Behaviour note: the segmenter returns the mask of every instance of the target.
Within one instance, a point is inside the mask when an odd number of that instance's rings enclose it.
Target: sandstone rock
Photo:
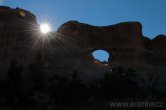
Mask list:
[[[149,47],[150,50],[161,51],[166,51],[166,36],[164,35],[158,35],[158,36],[151,40],[151,42],[150,42],[148,47]]]
[[[35,15],[34,15],[30,12],[19,8],[13,9],[4,6],[0,6],[0,68],[0,72],[8,68],[8,64],[9,65],[11,60],[17,60],[21,62],[22,63],[28,63],[33,59],[34,53],[30,52],[32,47],[31,48],[32,44],[32,36],[34,36],[35,33],[37,33],[35,29],[37,28],[38,24],[37,24]]]
[[[147,37],[143,36],[143,40],[142,38],[143,42],[143,43],[146,49],[148,49],[149,44],[151,41],[151,39]]]
[[[65,23],[59,28],[57,32],[63,34],[63,35],[72,37],[73,39],[77,39],[79,45],[90,48],[107,48],[108,50],[111,48],[118,48],[122,47],[123,49],[124,45],[126,47],[130,47],[134,48],[138,46],[143,46],[141,39],[142,39],[142,27],[140,23],[138,22],[128,22],[120,23],[115,25],[107,26],[94,26],[82,23],[80,23],[77,21],[70,21],[66,23]]]
[[[101,49],[106,50],[111,56],[107,64],[111,67],[118,65],[123,65],[135,67],[142,66],[146,68],[147,64],[153,70],[154,67],[158,67],[163,68],[166,66],[166,38],[164,35],[160,35],[153,39],[152,40],[148,38],[143,36],[142,31],[142,25],[138,22],[125,22],[113,25],[105,26],[94,26],[76,21],[70,21],[65,23],[59,27],[57,32],[53,32],[49,38],[44,40],[39,37],[41,37],[36,30],[39,26],[36,21],[36,17],[30,12],[19,8],[13,9],[6,7],[0,7],[0,68],[0,72],[5,73],[5,69],[7,70],[11,60],[18,60],[21,64],[26,65],[32,62],[39,52],[41,57],[44,62],[47,73],[50,73],[54,71],[59,71],[56,73],[65,73],[64,71],[76,69],[84,71],[82,73],[87,73],[92,75],[94,73],[101,70],[105,64],[100,63],[92,57],[92,53],[94,50]],[[38,47],[34,49],[34,45]]]
[[[109,59],[109,63],[111,64],[116,63],[128,65],[156,65],[165,66],[166,64],[165,60],[163,59],[166,59],[166,53],[165,49],[166,45],[166,38],[164,35],[160,35],[155,38],[152,40],[148,38],[143,36],[142,31],[142,27],[140,23],[138,22],[126,22],[108,26],[94,26],[83,23],[79,23],[78,21],[70,21],[65,23],[59,28],[57,32],[61,34],[76,40],[77,40],[78,47],[79,46],[84,49],[84,51],[87,55],[90,60],[94,60],[92,56],[91,55],[94,50],[101,49],[108,51],[111,56]]]
[[[65,23],[58,29],[58,33],[59,33],[77,40],[79,46],[83,48],[88,55],[89,59],[90,57],[92,52],[97,49],[103,49],[107,51],[111,54],[111,56],[110,60],[113,61],[130,61],[134,59],[136,59],[134,54],[134,50],[137,48],[139,48],[144,47],[142,39],[142,27],[140,23],[136,22],[128,22],[120,23],[115,25],[105,26],[95,26],[89,25],[82,23],[77,22],[79,21],[70,21],[66,23]]]

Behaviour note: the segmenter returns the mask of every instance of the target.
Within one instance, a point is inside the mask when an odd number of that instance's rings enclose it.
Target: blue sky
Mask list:
[[[109,58],[109,56],[108,52],[107,52],[103,50],[97,50],[92,53],[92,54],[94,58],[102,62],[105,62],[103,61],[108,62]]]
[[[23,8],[30,11],[36,15],[40,23],[43,20],[47,19],[49,23],[55,31],[61,24],[70,20],[76,20],[93,25],[101,26],[115,24],[120,22],[131,21],[138,21],[142,23],[143,27],[143,31],[144,35],[150,37],[148,38],[153,38],[159,34],[166,34],[166,0],[0,0],[0,4],[2,5],[9,6],[13,8],[18,7]]]

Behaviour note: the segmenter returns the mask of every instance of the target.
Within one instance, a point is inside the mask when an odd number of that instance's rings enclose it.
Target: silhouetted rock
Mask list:
[[[148,48],[149,44],[151,41],[151,39],[147,37],[143,36],[143,41],[145,48]]]
[[[143,46],[141,39],[142,39],[142,27],[140,23],[138,22],[128,22],[120,23],[115,25],[107,26],[94,26],[82,23],[80,23],[77,21],[70,21],[66,23],[65,23],[58,29],[58,33],[60,33],[66,36],[70,36],[75,39],[77,39],[78,42],[81,47],[92,48],[97,48],[95,49],[101,48],[105,48],[109,50],[112,48],[123,48],[124,46],[128,48],[134,48],[138,46]]]
[[[143,37],[141,24],[138,22],[126,22],[108,26],[94,26],[82,23],[80,23],[77,21],[70,21],[65,23],[58,29],[58,33],[62,34],[71,38],[77,40],[77,44],[84,49],[84,52],[88,55],[89,59],[94,60],[91,56],[91,54],[94,50],[101,49],[105,50],[109,52],[111,56],[108,63],[112,64],[116,63],[133,66],[153,65],[164,66],[166,65],[166,62],[161,63],[161,59],[166,59],[166,51],[164,51],[166,46],[166,38],[164,35],[160,35],[155,38],[152,40],[146,37]],[[159,55],[160,57],[157,56]]]
[[[166,36],[164,35],[158,35],[158,36],[151,40],[151,42],[149,44],[149,48],[150,50],[161,51],[166,51]]]
[[[166,66],[166,38],[164,35],[160,35],[155,38],[151,40],[148,38],[143,36],[142,31],[142,25],[138,22],[125,22],[107,26],[94,26],[83,23],[79,23],[78,21],[69,21],[65,23],[59,27],[57,32],[53,32],[48,35],[48,39],[45,39],[41,33],[37,31],[39,28],[39,24],[37,23],[35,15],[28,11],[19,8],[13,9],[7,7],[1,6],[0,9],[0,51],[1,49],[0,58],[0,64],[1,68],[0,72],[5,73],[9,67],[9,65],[12,60],[16,60],[23,65],[27,65],[33,62],[36,57],[36,55],[40,53],[42,61],[44,62],[44,67],[51,75],[56,70],[57,73],[66,73],[63,71],[67,71],[66,67],[71,70],[78,69],[84,71],[81,73],[86,73],[88,70],[91,75],[96,72],[91,71],[92,67],[95,71],[100,72],[101,67],[105,69],[105,63],[96,62],[92,55],[93,50],[102,49],[108,51],[111,57],[110,57],[107,65],[111,65],[113,67],[119,65],[123,65],[135,67],[141,66],[142,67],[146,67],[147,65],[151,67],[157,66],[162,68]]]
[[[6,69],[8,69],[10,61],[14,60],[18,60],[20,62],[25,63],[23,64],[28,63],[31,61],[32,61],[34,55],[31,55],[35,53],[31,52],[30,53],[32,46],[32,38],[33,40],[36,38],[33,38],[34,34],[36,35],[37,31],[36,30],[38,26],[35,15],[34,15],[28,11],[18,8],[14,9],[8,8],[10,7],[1,6],[0,9],[0,68],[0,72],[4,73]]]

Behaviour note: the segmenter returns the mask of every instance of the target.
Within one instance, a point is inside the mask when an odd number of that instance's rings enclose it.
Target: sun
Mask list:
[[[46,33],[50,32],[50,26],[47,24],[41,24],[40,27],[40,31],[44,34],[48,34]]]

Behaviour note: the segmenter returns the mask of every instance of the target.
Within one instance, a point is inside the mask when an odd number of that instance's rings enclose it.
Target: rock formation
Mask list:
[[[137,65],[135,66],[141,65],[145,65],[162,66],[162,67],[166,66],[166,37],[163,35],[159,35],[155,38],[151,40],[151,39],[148,38],[143,36],[142,31],[142,27],[140,23],[138,22],[126,22],[108,26],[94,26],[82,23],[80,23],[76,21],[70,21],[66,23],[65,23],[58,29],[58,33],[59,33],[77,40],[79,46],[83,48],[84,48],[85,53],[87,53],[90,57],[93,50],[102,49],[108,51],[111,55],[109,62],[110,64],[114,62],[114,63],[118,63],[130,65]]]
[[[14,9],[8,8],[10,7],[1,6],[0,9],[0,72],[2,72],[6,71],[10,63],[10,61],[14,60],[18,60],[21,63],[29,63],[29,61],[31,61],[33,54],[30,49],[32,45],[32,41],[30,41],[30,38],[37,32],[34,32],[34,31],[38,25],[36,21],[36,19],[35,15],[34,15],[28,11],[21,9],[18,8]]]
[[[92,67],[95,71],[99,71],[100,67],[105,67],[102,65],[110,65],[111,68],[117,65],[124,65],[132,67],[141,68],[143,71],[146,67],[146,70],[154,71],[154,68],[160,68],[155,71],[161,70],[163,74],[166,72],[165,68],[166,64],[166,36],[162,35],[158,35],[157,37],[152,40],[148,38],[143,36],[142,31],[142,25],[138,22],[125,22],[113,25],[107,26],[94,26],[77,22],[79,21],[71,21],[67,22],[60,26],[57,32],[52,32],[48,39],[44,39],[37,30],[40,26],[37,24],[35,15],[34,15],[28,11],[19,8],[13,9],[7,7],[1,6],[0,9],[0,67],[0,72],[5,73],[9,67],[10,61],[15,60],[24,65],[27,65],[33,61],[37,55],[41,56],[48,74],[55,71],[53,70],[60,71],[56,73],[60,73],[63,71],[67,71],[67,67],[70,70],[75,69],[82,70],[85,74],[88,70],[91,75],[95,73],[91,71]],[[92,52],[98,49],[102,49],[108,51],[111,56],[109,59],[108,64],[102,63],[97,62],[92,56]]]

